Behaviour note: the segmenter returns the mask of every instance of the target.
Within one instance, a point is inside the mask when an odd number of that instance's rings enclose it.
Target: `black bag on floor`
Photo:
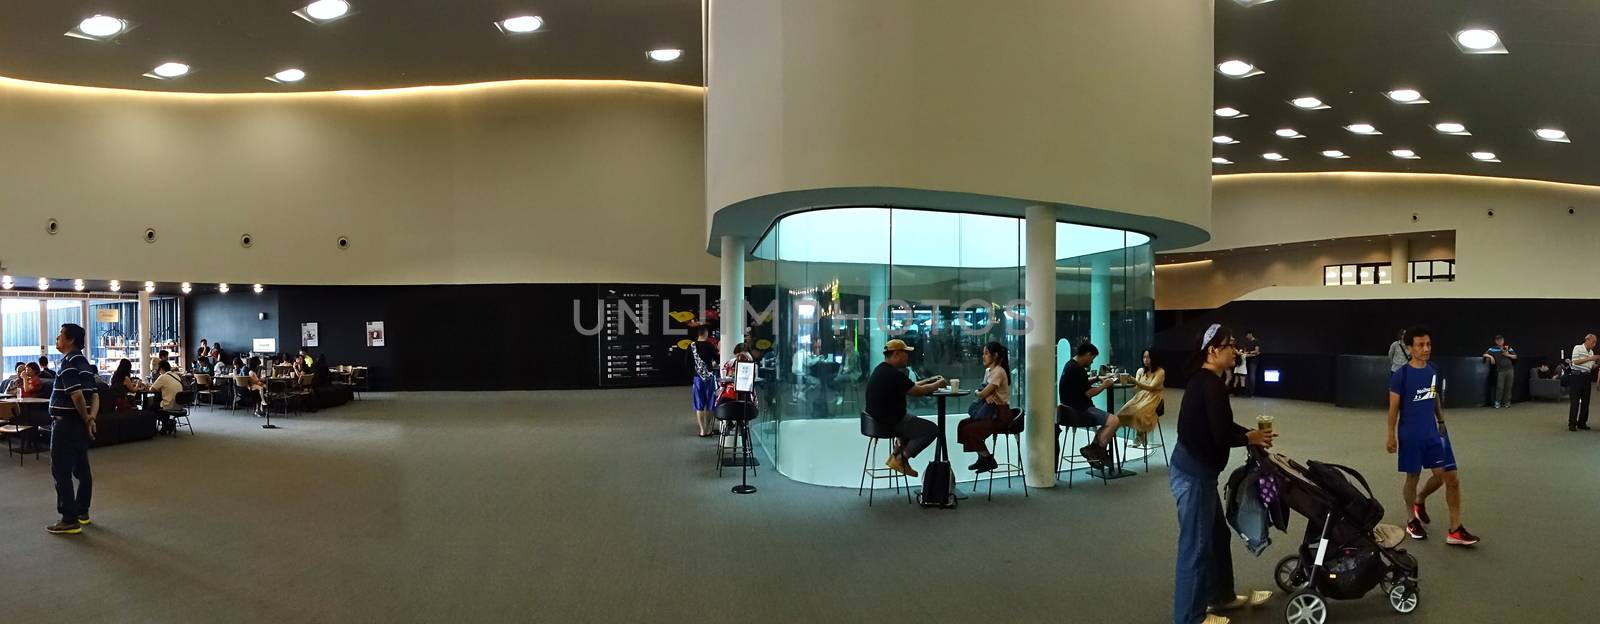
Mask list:
[[[950,508],[956,505],[955,491],[955,482],[951,465],[946,461],[935,460],[930,462],[922,472],[923,482],[923,488],[919,496],[919,503],[925,507],[935,507]]]

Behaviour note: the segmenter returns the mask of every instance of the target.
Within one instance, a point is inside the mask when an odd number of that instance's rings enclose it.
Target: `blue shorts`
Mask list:
[[[1398,452],[1398,470],[1403,473],[1416,474],[1425,469],[1431,470],[1441,468],[1446,471],[1456,471],[1457,465],[1448,438],[1441,436],[1425,438],[1420,440],[1400,440]]]
[[[718,382],[697,376],[693,379],[692,390],[692,402],[694,411],[709,411],[714,409]]]

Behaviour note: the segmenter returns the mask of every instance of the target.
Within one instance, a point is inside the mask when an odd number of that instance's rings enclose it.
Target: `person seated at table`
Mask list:
[[[1143,354],[1143,366],[1131,377],[1124,375],[1123,381],[1134,385],[1138,391],[1117,411],[1117,416],[1120,421],[1131,425],[1137,434],[1133,447],[1142,448],[1148,444],[1147,434],[1159,425],[1157,411],[1163,400],[1165,371],[1148,348]]]
[[[214,365],[231,361],[224,357],[224,353],[219,343],[216,343],[211,346],[210,353],[210,358]]]
[[[1010,388],[1010,369],[1008,348],[998,342],[988,342],[981,351],[981,358],[986,370],[983,384],[976,393],[977,399],[969,416],[958,423],[958,440],[966,451],[978,454],[978,460],[968,468],[978,473],[992,471],[999,466],[986,444],[987,440],[1010,425],[1014,415],[1009,406]]]
[[[0,394],[12,395],[14,387],[18,384],[26,368],[26,363],[20,362],[15,366],[13,375],[5,380],[0,386]]]
[[[263,369],[261,358],[252,356],[249,360],[245,361],[242,367],[236,370],[235,374],[241,377],[236,385],[241,391],[239,396],[255,398],[255,414],[260,415],[265,413],[267,404],[268,392],[266,383],[259,371]],[[270,377],[270,372],[266,373]]]
[[[744,342],[734,346],[734,357],[721,365],[720,378],[721,385],[718,395],[718,404],[730,401],[738,400],[738,393],[736,387],[737,364],[741,362],[752,364],[753,360],[749,348]],[[752,402],[754,402],[753,391],[752,387]]]
[[[17,381],[6,395],[11,397],[32,398],[48,398],[51,391],[51,385],[37,375],[40,369],[36,363],[29,362],[24,365]],[[0,415],[8,418],[17,417],[23,414],[22,405],[16,404],[6,404],[0,411]]]
[[[210,351],[205,346],[197,350],[195,359],[190,366],[190,372],[197,374],[211,374],[214,364],[210,357]]]
[[[50,361],[47,356],[40,356],[37,362],[38,372],[37,377],[42,380],[51,381],[55,379],[57,373],[49,368]]]
[[[142,406],[135,406],[129,394],[143,390],[143,384],[132,373],[131,361],[125,358],[120,360],[108,384],[109,404],[116,413],[125,413],[139,408]]]
[[[915,383],[902,371],[909,363],[909,352],[915,350],[900,339],[887,341],[883,348],[884,360],[872,372],[866,388],[866,404],[868,414],[879,423],[895,433],[894,447],[886,463],[889,468],[909,477],[918,477],[918,472],[911,468],[909,461],[934,441],[940,433],[935,423],[907,414],[907,396],[927,396],[949,384],[938,375]]]
[[[156,380],[147,388],[151,392],[159,393],[159,404],[151,412],[161,424],[161,432],[166,433],[171,433],[175,431],[175,424],[171,412],[181,409],[176,400],[178,393],[183,392],[183,383],[167,360],[163,360],[157,363],[158,370]]]
[[[1097,347],[1084,341],[1075,349],[1075,354],[1064,367],[1059,383],[1058,424],[1063,426],[1086,427],[1099,427],[1093,442],[1080,449],[1080,454],[1095,468],[1102,468],[1110,458],[1106,450],[1120,422],[1118,418],[1094,406],[1091,399],[1113,386],[1115,380],[1108,378],[1097,385],[1090,385],[1088,370],[1099,353]]]

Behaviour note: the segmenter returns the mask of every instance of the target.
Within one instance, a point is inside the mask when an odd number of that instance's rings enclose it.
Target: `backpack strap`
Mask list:
[[[1361,484],[1370,498],[1375,498],[1371,487],[1361,474],[1349,467],[1340,464],[1325,463],[1322,464],[1340,470],[1353,477]]]

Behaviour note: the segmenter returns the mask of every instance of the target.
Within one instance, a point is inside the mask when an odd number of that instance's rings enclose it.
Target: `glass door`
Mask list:
[[[17,363],[35,362],[42,352],[44,343],[40,327],[40,300],[34,299],[2,298],[0,304],[0,333],[3,333],[3,343],[4,377],[10,377]]]

